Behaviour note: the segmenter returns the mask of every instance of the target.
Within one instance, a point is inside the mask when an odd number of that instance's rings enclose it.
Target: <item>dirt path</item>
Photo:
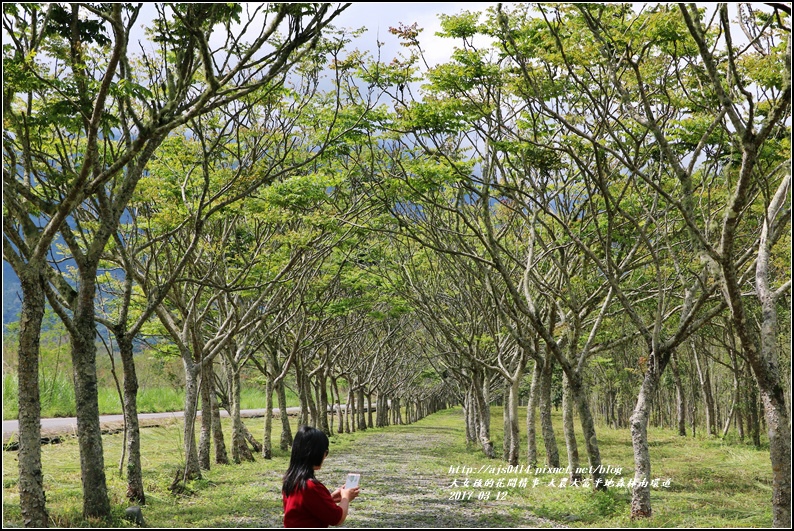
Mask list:
[[[512,505],[509,500],[497,501],[483,501],[476,498],[465,501],[454,501],[449,497],[455,489],[450,487],[452,477],[448,475],[448,466],[440,470],[434,450],[452,444],[452,429],[427,427],[418,433],[393,427],[384,432],[367,438],[367,444],[352,450],[329,456],[317,477],[332,489],[338,486],[327,483],[328,478],[343,478],[347,472],[360,472],[362,493],[353,503],[345,527],[446,527],[557,527],[553,523]]]

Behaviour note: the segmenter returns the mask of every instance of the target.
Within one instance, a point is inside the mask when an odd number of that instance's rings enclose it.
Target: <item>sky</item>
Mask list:
[[[454,15],[464,11],[481,12],[492,6],[497,6],[496,2],[355,2],[334,21],[335,26],[353,29],[366,28],[365,34],[352,42],[350,46],[363,50],[376,51],[378,41],[384,43],[381,52],[381,58],[388,62],[404,49],[399,44],[397,37],[389,33],[389,27],[397,27],[401,23],[408,25],[415,23],[424,30],[420,35],[420,41],[427,61],[431,66],[448,60],[454,47],[458,44],[455,39],[443,39],[434,35],[440,28],[439,14]],[[154,17],[155,12],[151,3],[146,3],[139,18],[138,29]],[[771,8],[761,3],[752,3],[754,8],[770,12]],[[632,2],[635,10],[654,3]],[[714,9],[715,3],[698,3],[709,11]],[[244,3],[246,9],[253,10],[260,3]],[[735,18],[735,3],[729,3],[730,15]],[[218,42],[211,42],[216,48],[222,45],[222,35],[217,35]],[[253,31],[258,32],[261,26],[253,25]],[[503,2],[507,7],[518,2]],[[137,37],[144,37],[141,29]],[[138,50],[137,46],[132,46],[132,50]],[[741,39],[744,35],[735,35]]]
[[[388,27],[396,27],[401,23],[408,25],[415,23],[424,30],[419,38],[429,64],[436,64],[449,58],[453,48],[457,44],[454,39],[441,39],[435,35],[441,28],[438,14],[454,15],[466,11],[484,11],[491,6],[495,6],[498,2],[389,2],[383,3],[355,2],[341,15],[335,25],[339,27],[347,26],[353,28],[366,27],[368,31],[360,38],[358,46],[363,49],[376,49],[376,39],[386,43],[384,47],[384,56],[389,58],[395,55],[401,48],[397,43],[396,37],[389,34]]]
[[[425,28],[420,37],[420,42],[431,65],[447,60],[457,42],[453,39],[444,39],[434,36],[440,29],[439,14],[454,15],[463,11],[484,12],[488,7],[496,6],[499,2],[387,2],[383,3],[365,2],[354,2],[339,18],[335,25],[357,28],[363,26],[369,30],[360,40],[362,49],[374,49],[376,38],[387,43],[384,51],[391,52],[399,50],[396,38],[388,33],[389,26],[397,27],[400,22],[409,25],[416,22],[419,28]],[[716,4],[712,2],[697,2],[698,6],[705,7],[708,13],[712,12]],[[771,8],[765,4],[752,2],[753,9],[771,12]],[[631,2],[637,12],[644,6],[657,4],[654,2]],[[732,19],[736,16],[735,2],[729,4],[729,12]],[[515,5],[519,2],[501,2],[505,6]],[[743,40],[743,36],[737,33],[733,39]],[[383,56],[390,57],[394,54]]]
[[[382,49],[382,57],[389,60],[402,50],[396,37],[389,33],[389,27],[397,27],[401,23],[408,25],[417,23],[419,28],[423,28],[420,38],[428,63],[432,65],[448,59],[455,44],[453,39],[442,39],[434,36],[440,29],[439,14],[443,13],[448,15],[457,14],[463,11],[484,11],[490,6],[496,6],[496,2],[355,2],[333,22],[336,27],[353,29],[366,28],[366,33],[353,42],[351,46],[372,51],[377,50],[377,41],[385,43]],[[156,13],[151,3],[146,3],[141,11],[136,30],[132,35],[132,40],[145,38],[141,27],[152,19]],[[245,3],[248,9],[253,10],[257,3]],[[220,46],[222,42],[211,42],[211,45]],[[138,46],[131,46],[131,50],[138,50]],[[145,47],[150,49],[151,45]]]

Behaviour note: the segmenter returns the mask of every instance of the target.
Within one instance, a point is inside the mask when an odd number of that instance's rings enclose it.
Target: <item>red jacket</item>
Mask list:
[[[320,528],[338,524],[343,514],[343,509],[333,501],[327,488],[317,480],[312,479],[307,481],[305,489],[296,489],[288,497],[282,493],[284,510],[284,527]]]

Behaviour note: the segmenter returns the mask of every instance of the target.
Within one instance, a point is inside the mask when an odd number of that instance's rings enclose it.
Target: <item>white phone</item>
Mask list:
[[[358,487],[360,479],[360,474],[354,473],[348,473],[344,489],[349,489]]]

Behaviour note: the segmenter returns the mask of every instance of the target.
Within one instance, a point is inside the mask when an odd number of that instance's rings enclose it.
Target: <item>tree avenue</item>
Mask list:
[[[790,11],[779,5],[498,4],[484,12],[442,15],[439,36],[455,44],[448,61],[429,65],[420,27],[395,22],[390,31],[405,50],[389,61],[349,46],[356,31],[336,29],[332,23],[350,4],[156,4],[140,45],[133,29],[141,24],[141,4],[4,4],[3,256],[21,280],[22,310],[16,340],[19,420],[19,502],[24,526],[49,525],[41,458],[40,346],[45,307],[54,309],[70,340],[85,519],[111,517],[99,418],[97,345],[108,338],[124,374],[117,388],[124,414],[124,449],[118,469],[126,474],[128,500],[146,504],[138,403],[141,350],[178,365],[185,411],[179,467],[169,487],[180,494],[214,464],[237,464],[289,450],[296,427],[309,423],[331,436],[416,421],[443,408],[461,405],[467,445],[505,464],[570,468],[569,482],[608,489],[599,435],[610,429],[630,431],[634,464],[629,517],[653,516],[651,426],[768,446],[772,475],[772,526],[791,525],[790,351],[791,75]],[[263,430],[240,416],[246,389],[262,388]],[[493,406],[502,407],[502,427],[491,426]],[[230,434],[223,433],[220,409],[230,415]],[[551,421],[561,408],[562,435]],[[281,424],[281,439],[274,442],[273,422]],[[299,405],[297,419],[286,414],[290,404]]]

